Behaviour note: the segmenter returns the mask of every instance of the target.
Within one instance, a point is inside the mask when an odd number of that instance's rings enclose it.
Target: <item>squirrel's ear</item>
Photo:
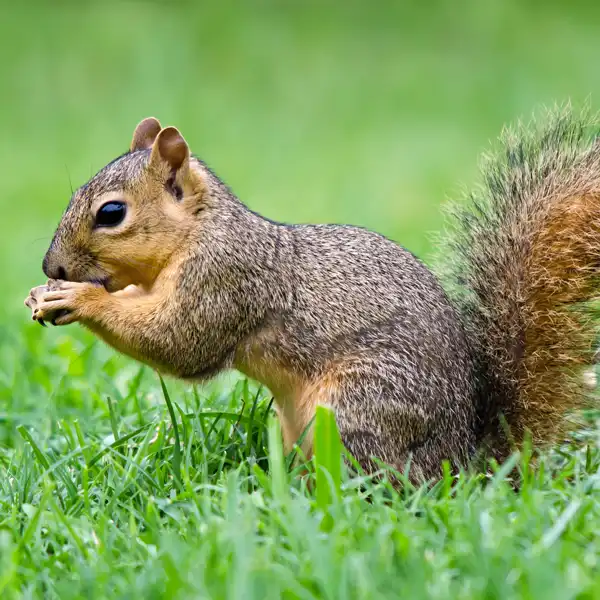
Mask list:
[[[137,126],[134,132],[130,148],[130,151],[133,152],[138,150],[147,149],[151,147],[161,130],[161,126],[158,120],[152,116],[141,121]]]
[[[187,143],[178,130],[174,127],[168,127],[161,130],[156,139],[153,145],[150,161],[150,163],[166,162],[173,170],[179,170],[189,158],[189,148]]]

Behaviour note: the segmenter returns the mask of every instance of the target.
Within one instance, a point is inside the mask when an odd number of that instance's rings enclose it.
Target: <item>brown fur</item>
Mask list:
[[[520,382],[522,394],[519,404],[515,406],[515,422],[520,428],[513,433],[521,439],[526,430],[530,431],[535,442],[540,443],[564,432],[566,422],[563,417],[573,407],[573,398],[585,398],[584,382],[581,376],[584,366],[591,364],[595,349],[594,328],[577,308],[578,303],[590,300],[596,294],[600,262],[600,189],[597,194],[566,198],[561,203],[551,206],[539,231],[533,236],[525,285],[529,299],[523,312],[525,346]]]

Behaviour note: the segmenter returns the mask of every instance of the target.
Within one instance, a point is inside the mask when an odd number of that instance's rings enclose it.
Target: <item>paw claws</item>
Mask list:
[[[81,294],[87,290],[83,287],[91,284],[65,282],[54,280],[49,280],[48,285],[35,287],[25,301],[25,306],[31,309],[32,319],[38,321],[40,325],[46,327],[48,323],[56,327],[78,321],[77,312],[80,303],[85,302],[86,297]]]

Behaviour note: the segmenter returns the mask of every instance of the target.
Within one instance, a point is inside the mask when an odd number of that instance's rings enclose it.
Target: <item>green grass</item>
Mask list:
[[[353,598],[600,598],[599,442],[595,424],[575,442],[545,453],[534,470],[528,451],[486,478],[478,475],[447,476],[432,489],[405,488],[402,493],[336,469],[336,437],[326,414],[320,416],[320,455],[311,492],[282,453],[268,391],[230,375],[194,389],[166,380],[164,390],[156,374],[118,355],[75,327],[43,329],[30,321],[21,301],[31,286],[42,283],[41,259],[72,189],[127,146],[135,124],[150,113],[180,128],[191,144],[252,208],[281,220],[350,222],[380,230],[427,259],[433,250],[428,233],[440,228],[442,199],[474,181],[478,154],[506,123],[528,115],[541,104],[588,100],[598,109],[598,7],[585,3],[498,1],[434,2],[419,8],[382,0],[376,8],[370,3],[191,3],[129,2],[0,4],[1,215],[0,258],[4,299],[0,308],[0,598],[7,598]]]
[[[338,492],[336,481],[316,478],[317,494],[312,494],[283,457],[276,421],[270,417],[270,396],[244,381],[221,383],[212,390],[184,390],[169,381],[165,388],[173,413],[169,415],[156,374],[136,367],[115,370],[114,357],[100,346],[88,348],[64,341],[46,344],[40,357],[37,328],[28,327],[24,342],[15,341],[11,351],[23,365],[36,365],[35,381],[5,373],[16,411],[3,415],[4,449],[0,457],[0,597],[113,598],[281,598],[596,598],[600,592],[597,573],[600,551],[599,454],[591,437],[589,446],[567,447],[546,456],[534,470],[528,453],[515,457],[490,476],[447,476],[432,489],[407,487],[398,495],[385,484],[343,474]],[[324,456],[334,447],[326,416],[317,428],[325,432],[318,448]],[[32,416],[42,413],[56,417],[37,423]],[[321,494],[320,486],[332,484],[331,493]],[[180,446],[176,445],[173,415],[176,419]],[[85,372],[85,381],[70,378]]]

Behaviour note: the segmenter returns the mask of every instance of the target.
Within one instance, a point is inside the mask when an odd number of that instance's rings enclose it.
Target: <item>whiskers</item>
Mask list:
[[[41,242],[45,242],[46,244],[46,249],[50,244],[52,237],[47,235],[48,236],[43,236],[29,241],[23,246],[24,250],[26,248],[28,249]]]

